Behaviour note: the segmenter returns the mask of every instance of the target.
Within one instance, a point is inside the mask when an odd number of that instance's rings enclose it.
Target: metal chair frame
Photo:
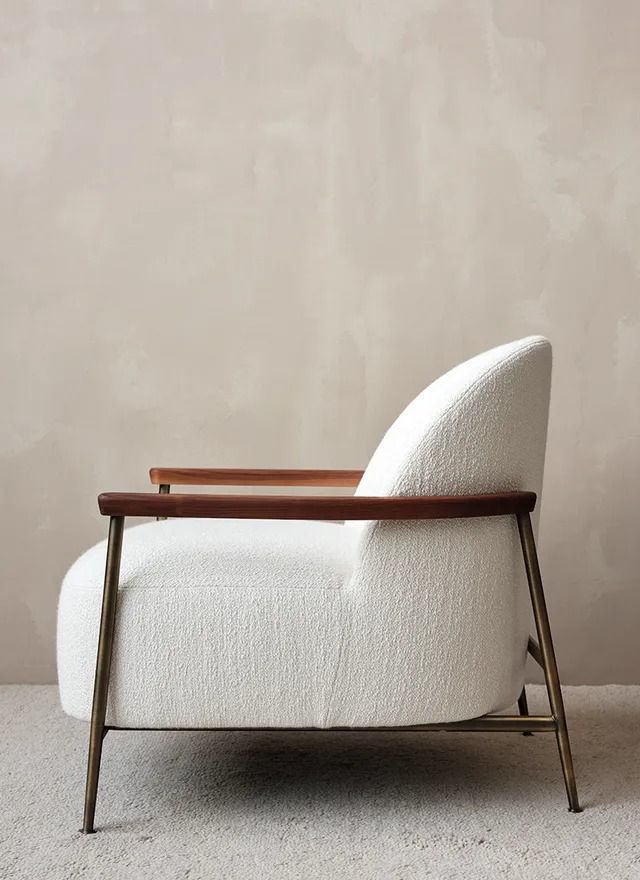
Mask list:
[[[528,652],[543,670],[550,708],[550,715],[529,715],[524,687],[518,701],[520,715],[487,715],[458,722],[392,727],[268,728],[196,728],[218,730],[339,731],[418,732],[441,731],[484,732],[555,733],[570,811],[576,813],[581,812],[577,791],[567,724],[534,535],[529,512],[535,502],[533,495],[533,502],[527,505],[519,504],[515,512],[538,640],[529,637]],[[208,514],[214,516],[224,515],[224,499],[245,499],[249,496],[169,496],[169,483],[160,483],[160,496],[112,494],[100,496],[100,507],[104,514],[111,510],[90,729],[83,826],[83,834],[93,833],[103,740],[110,730],[139,730],[148,728],[124,728],[105,725],[112,652],[116,623],[120,565],[125,518],[124,511],[132,510],[132,515],[148,515],[151,510],[160,518],[166,518],[161,514],[197,516],[200,511],[185,513],[186,501],[170,507],[169,500],[195,498],[222,499],[221,511]],[[424,503],[438,501],[443,510],[439,515],[425,505],[423,517],[414,505],[403,505],[406,512],[377,518],[438,518],[442,516],[466,516],[499,515],[476,512],[465,513],[462,504],[458,505],[462,513],[448,513],[442,503],[448,499],[423,499]],[[277,509],[275,518],[326,518],[320,514],[296,516],[297,507],[294,503],[311,499],[293,498],[292,503],[293,514],[279,515]],[[351,519],[375,519],[376,515],[364,516],[356,509]],[[485,501],[485,510],[487,500],[500,496],[474,496]],[[507,493],[514,497],[518,495],[531,497],[533,493]],[[157,504],[139,501],[147,498],[156,498]],[[256,496],[263,507],[266,502],[264,496]],[[358,502],[379,501],[384,499],[358,499]],[[131,505],[131,499],[138,499],[139,506]],[[417,499],[394,499],[409,502]],[[366,513],[364,505],[359,504],[360,509]],[[191,728],[162,728],[186,730]]]

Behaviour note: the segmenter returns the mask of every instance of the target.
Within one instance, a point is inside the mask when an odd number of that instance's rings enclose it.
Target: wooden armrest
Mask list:
[[[535,506],[536,494],[532,492],[509,492],[494,494],[463,496],[391,496],[379,497],[345,496],[334,497],[318,496],[263,496],[129,493],[107,493],[99,495],[98,502],[102,515],[116,516],[280,519],[309,520],[405,520],[459,518],[506,515],[532,511]]]
[[[180,485],[289,486],[329,486],[342,487],[357,486],[364,472],[360,470],[316,470],[294,469],[239,469],[223,468],[219,469],[197,468],[150,468],[150,482],[155,485]]]

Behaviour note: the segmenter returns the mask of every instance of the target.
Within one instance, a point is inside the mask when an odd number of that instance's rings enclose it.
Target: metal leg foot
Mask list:
[[[560,758],[565,784],[569,806],[569,811],[575,813],[579,813],[583,811],[579,801],[568,732],[565,721],[563,728],[558,729],[556,736]]]

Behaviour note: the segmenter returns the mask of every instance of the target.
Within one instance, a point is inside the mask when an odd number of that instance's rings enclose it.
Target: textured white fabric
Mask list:
[[[174,519],[140,525],[126,530],[126,549],[122,556],[120,574],[120,589],[158,588],[251,588],[340,589],[351,572],[356,542],[340,525],[329,523],[264,520],[232,520]],[[107,541],[102,541],[80,557],[65,576],[65,586],[83,589],[101,588]]]
[[[450,521],[366,523],[351,525],[275,522],[176,520],[126,530],[108,722],[124,726],[302,726],[415,724],[472,717],[513,704],[522,685],[528,631],[523,566],[514,517]],[[459,366],[428,387],[397,419],[375,452],[357,491],[367,495],[458,494],[518,489],[541,490],[551,367],[551,345],[541,337],[531,337],[492,350]],[[66,712],[81,718],[89,717],[105,548],[104,542],[80,558],[64,580],[59,609],[58,658],[62,704]]]
[[[318,726],[323,722],[324,704],[336,665],[341,589],[352,569],[358,537],[340,524],[239,520],[168,520],[125,529],[108,716],[108,723],[121,726]],[[58,611],[58,665],[61,699],[65,712],[80,718],[89,719],[106,547],[104,540],[79,558],[64,579]]]
[[[360,527],[362,542],[356,569],[346,595],[343,647],[326,724],[379,725],[425,723],[474,717],[512,704],[522,688],[526,655],[528,620],[524,570],[514,517],[459,520],[367,523]],[[551,346],[543,337],[531,337],[490,350],[459,366],[433,383],[406,408],[382,439],[356,491],[360,495],[438,495],[520,490],[540,492],[545,450],[551,368]]]

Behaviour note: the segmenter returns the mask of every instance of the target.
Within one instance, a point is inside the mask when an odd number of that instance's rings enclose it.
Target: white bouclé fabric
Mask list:
[[[363,541],[349,590],[343,647],[327,722],[355,725],[413,724],[464,719],[508,706],[516,700],[523,683],[528,627],[527,602],[522,558],[514,517],[460,520],[368,523],[358,527]],[[469,494],[521,489],[540,492],[545,451],[551,368],[551,346],[543,337],[531,337],[493,349],[464,363],[434,382],[406,408],[382,439],[356,492],[365,495],[428,495]]]
[[[157,727],[403,725],[464,719],[512,705],[522,686],[528,626],[524,571],[514,517],[460,520],[347,524],[201,520],[177,520],[136,526],[125,531],[117,627],[107,721],[112,725]],[[356,492],[365,495],[463,494],[521,489],[541,491],[551,370],[551,347],[543,337],[531,337],[489,351],[459,366],[429,386],[397,419],[375,452]],[[71,716],[89,718],[105,553],[104,541],[79,558],[65,578],[59,604],[58,661],[62,706]]]
[[[322,722],[320,695],[328,690],[336,666],[341,593],[352,571],[358,537],[339,524],[241,520],[185,520],[154,522],[126,530],[123,543],[118,620],[111,681],[108,723],[120,726],[298,726],[319,726]],[[89,718],[106,546],[103,541],[78,559],[64,580],[59,607],[58,664],[62,706],[71,716]]]

